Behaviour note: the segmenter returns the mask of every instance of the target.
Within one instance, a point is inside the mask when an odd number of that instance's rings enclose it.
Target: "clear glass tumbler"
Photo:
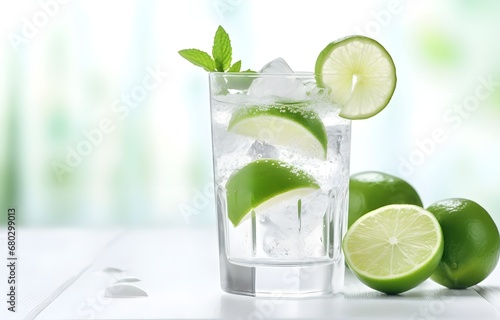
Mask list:
[[[219,239],[221,286],[227,292],[255,296],[287,297],[330,294],[342,290],[344,277],[344,260],[341,243],[347,224],[347,215],[351,121],[339,117],[339,107],[334,103],[329,91],[316,85],[315,74],[307,73],[273,74],[265,73],[209,73],[214,177]]]

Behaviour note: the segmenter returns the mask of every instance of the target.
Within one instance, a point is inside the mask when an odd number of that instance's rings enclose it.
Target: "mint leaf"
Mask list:
[[[240,60],[236,62],[226,71],[229,72],[240,72],[241,68],[241,60]]]
[[[186,49],[178,51],[181,56],[195,65],[200,67],[209,72],[255,72],[250,70],[245,71],[241,71],[241,60],[238,61],[231,65],[232,59],[232,50],[230,38],[222,26],[219,26],[215,34],[212,50],[212,57],[207,53],[197,49]]]
[[[212,49],[212,55],[214,59],[215,63],[216,71],[223,72],[230,68],[231,64],[232,56],[232,49],[230,40],[228,35],[224,29],[220,25],[216,32],[214,39],[214,43]]]
[[[201,67],[205,70],[209,72],[212,71],[216,71],[216,66],[214,61],[211,56],[207,53],[203,51],[196,49],[184,49],[184,50],[177,51],[181,56],[195,65]]]

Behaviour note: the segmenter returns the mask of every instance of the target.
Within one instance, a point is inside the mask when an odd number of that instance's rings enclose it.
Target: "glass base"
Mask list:
[[[253,296],[278,298],[328,295],[339,292],[343,289],[345,264],[342,258],[333,263],[313,265],[297,266],[256,266],[250,267],[233,264],[228,260],[223,252],[220,257],[221,285],[222,289],[229,293]]]
[[[218,226],[220,274],[221,286],[224,291],[229,293],[261,297],[284,298],[330,295],[343,290],[345,266],[344,259],[340,246],[332,253],[334,259],[329,261],[296,261],[292,264],[284,265],[259,262],[254,264],[237,264],[229,260],[226,251],[223,220],[222,203],[217,206],[218,220]],[[340,229],[338,234],[342,234]],[[338,223],[337,225],[346,225]]]

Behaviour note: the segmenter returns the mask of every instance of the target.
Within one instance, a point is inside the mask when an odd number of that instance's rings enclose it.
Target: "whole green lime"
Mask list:
[[[442,228],[444,240],[444,251],[441,261],[431,277],[436,282],[449,288],[460,289],[472,286],[484,280],[495,268],[499,259],[500,239],[498,228],[492,218],[485,209],[473,201],[465,199],[456,198],[439,201],[429,206],[427,210],[434,214]]]
[[[368,171],[355,174],[350,177],[349,188],[349,199],[348,222],[349,227],[361,216],[369,212],[384,206],[392,204],[412,204],[422,207],[422,201],[415,189],[407,182],[395,176],[385,173],[373,171]]]

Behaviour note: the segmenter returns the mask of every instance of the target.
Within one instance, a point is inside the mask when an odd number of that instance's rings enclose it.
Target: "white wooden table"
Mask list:
[[[302,299],[269,299],[238,296],[224,293],[219,287],[217,240],[215,228],[207,229],[142,229],[138,230],[46,229],[20,228],[18,232],[16,313],[8,312],[6,303],[2,303],[0,319],[246,319],[469,319],[500,319],[500,268],[479,285],[466,290],[448,290],[428,280],[418,287],[399,296],[387,296],[367,288],[347,272],[344,293],[327,297]],[[8,288],[7,256],[3,255],[5,260],[0,271],[0,284],[1,296],[5,299]],[[6,253],[6,231],[0,228],[0,245]],[[120,297],[128,293],[135,297]],[[148,295],[140,297],[143,292]]]

